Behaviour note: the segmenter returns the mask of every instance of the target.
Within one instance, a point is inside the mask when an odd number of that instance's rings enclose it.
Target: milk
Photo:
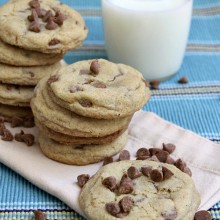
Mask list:
[[[153,80],[157,79],[162,80],[166,79],[176,73],[179,69],[183,59],[189,33],[192,10],[192,0],[102,0],[102,8],[103,22],[106,46],[107,53],[110,60],[114,62],[127,64],[139,70],[147,80]]]

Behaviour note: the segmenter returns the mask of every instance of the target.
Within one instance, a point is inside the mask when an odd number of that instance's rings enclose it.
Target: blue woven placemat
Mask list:
[[[188,129],[217,143],[220,143],[220,24],[220,0],[194,0],[194,8],[191,28],[188,45],[183,64],[179,72],[173,77],[167,81],[160,84],[159,90],[153,90],[149,103],[142,109],[154,112],[163,118],[184,128]],[[33,210],[39,209],[47,213],[48,219],[61,219],[63,220],[84,219],[57,199],[42,191],[14,172],[0,163],[0,219],[34,219],[33,214]],[[101,0],[63,0],[63,2],[73,7],[83,15],[89,30],[89,35],[81,48],[66,54],[65,59],[69,64],[79,60],[99,58],[107,58],[104,46],[104,37],[102,28],[101,5]],[[213,219],[220,219],[220,202],[210,209]],[[185,74],[189,80],[189,84],[181,85],[176,82]],[[0,6],[7,1],[5,0],[0,0]]]

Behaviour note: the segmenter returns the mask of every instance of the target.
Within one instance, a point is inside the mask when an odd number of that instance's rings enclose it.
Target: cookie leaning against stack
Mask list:
[[[61,59],[66,51],[74,48],[80,46],[87,35],[88,31],[82,18],[78,12],[58,1],[50,0],[21,0],[17,1],[10,1],[0,8],[0,52],[0,99],[1,109],[11,109],[14,115],[8,114],[4,111],[0,111],[0,114],[8,118],[15,116],[20,117],[22,114],[24,118],[26,112],[29,116],[30,111],[23,107],[30,107],[30,100],[32,97],[35,86],[41,78],[60,69],[62,65]]]
[[[98,162],[108,156],[111,156],[117,153],[125,146],[127,138],[127,129],[133,114],[143,106],[148,100],[150,96],[149,88],[145,86],[145,83],[141,74],[136,70],[128,66],[121,64],[115,64],[103,59],[91,60],[81,61],[60,69],[58,72],[42,79],[36,88],[34,97],[31,102],[31,107],[41,134],[39,140],[40,146],[45,155],[53,159],[64,163],[82,165]]]

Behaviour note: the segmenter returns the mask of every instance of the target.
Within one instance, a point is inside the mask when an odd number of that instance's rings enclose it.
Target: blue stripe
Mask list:
[[[194,8],[205,8],[209,7],[220,6],[220,4],[219,0],[194,0],[193,3]]]

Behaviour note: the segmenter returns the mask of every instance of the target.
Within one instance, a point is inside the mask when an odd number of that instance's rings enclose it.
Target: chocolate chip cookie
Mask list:
[[[66,51],[80,46],[87,35],[88,31],[85,25],[84,21],[79,13],[70,7],[56,0],[20,0],[18,1],[10,1],[8,2],[0,8],[0,38],[6,43],[26,49],[37,51],[44,53],[62,53]]]
[[[0,39],[0,52],[1,50],[0,57],[0,63],[4,63],[9,65],[26,67],[29,66],[37,66],[54,64],[63,58],[63,53],[59,54],[48,54],[40,53],[35,51],[25,50],[21,48],[10,45],[5,43]]]
[[[103,59],[99,59],[97,60],[92,60],[80,61],[66,67],[51,76],[51,77],[48,81],[48,87],[51,98],[59,105],[68,109],[80,115],[88,117],[107,119],[117,118],[129,116],[142,107],[150,98],[150,92],[144,81],[141,73],[129,66],[122,64],[115,64]]]
[[[63,163],[77,165],[85,165],[94,163],[98,162],[102,160],[106,157],[115,155],[116,154],[124,148],[127,141],[127,131],[120,136],[112,142],[108,144],[94,145],[80,144],[82,145],[76,144],[67,145],[56,142],[51,139],[50,139],[40,132],[39,139],[40,148],[46,156],[52,159]]]
[[[79,203],[87,218],[92,220],[99,219],[117,219],[122,218],[132,220],[137,219],[165,220],[166,219],[172,220],[177,219],[186,220],[193,219],[195,213],[200,203],[200,197],[191,178],[187,175],[172,165],[158,162],[143,160],[144,161],[137,160],[135,161],[123,161],[111,163],[104,166],[83,186],[79,199]]]

